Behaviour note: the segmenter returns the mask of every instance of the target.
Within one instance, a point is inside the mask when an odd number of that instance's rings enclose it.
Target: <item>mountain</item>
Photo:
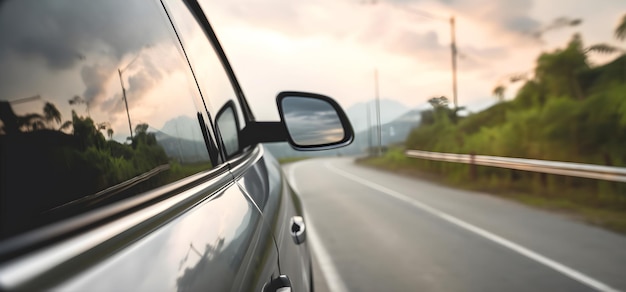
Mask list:
[[[208,152],[204,140],[189,140],[171,136],[162,132],[154,133],[158,144],[163,147],[168,157],[174,158],[181,163],[187,163],[206,162],[210,160],[208,154]]]
[[[187,116],[178,116],[178,117],[168,120],[160,130],[162,132],[170,136],[177,137],[182,139],[193,140],[203,139],[197,119]]]
[[[418,126],[421,120],[421,110],[411,110],[403,115],[388,123],[382,125],[381,130],[381,135],[382,145],[385,146],[402,142],[404,142],[410,133],[412,129]],[[372,139],[373,143],[378,140]],[[374,134],[376,129],[372,129]]]
[[[185,116],[180,116],[167,121],[161,129],[153,129],[158,143],[163,147],[168,157],[176,158],[179,162],[184,163],[204,162],[209,160],[207,149],[197,120],[191,117]]]
[[[359,131],[355,131],[355,139],[351,145],[341,148],[332,150],[318,151],[305,151],[307,152],[293,150],[289,144],[285,142],[279,143],[271,143],[265,144],[266,148],[277,158],[292,157],[342,156],[343,155],[361,155],[367,153],[367,149],[371,147],[375,147],[377,143],[376,128],[372,126],[368,131],[366,127]],[[421,110],[415,109],[409,111],[382,125],[381,130],[382,145],[387,146],[404,142],[413,128],[419,125],[421,118]]]
[[[184,116],[180,116],[166,122],[161,130],[156,130],[155,134],[158,142],[163,146],[168,156],[177,158],[182,162],[205,161],[209,159],[202,135],[195,119]],[[266,148],[277,158],[287,157],[314,156],[359,155],[366,153],[369,147],[375,147],[377,139],[375,127],[370,127],[368,133],[367,120],[367,105],[374,113],[374,101],[356,104],[346,110],[355,132],[355,139],[351,145],[338,149],[322,151],[294,151],[288,143],[265,143]],[[421,112],[418,108],[411,110],[401,103],[391,100],[385,99],[380,101],[381,109],[381,119],[382,125],[381,129],[382,145],[386,146],[404,142],[413,128],[419,125]],[[374,117],[372,113],[372,126],[374,123]]]
[[[369,100],[371,101],[358,103],[346,109],[346,113],[348,116],[355,132],[359,132],[368,129],[368,121],[367,112],[369,106],[370,112],[370,120],[371,126],[375,124],[375,100]],[[399,117],[411,109],[407,106],[394,100],[388,99],[381,99],[380,102],[381,124],[388,123]]]

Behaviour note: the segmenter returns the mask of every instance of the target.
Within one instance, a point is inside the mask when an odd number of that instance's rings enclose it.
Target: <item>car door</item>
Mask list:
[[[198,19],[199,22],[205,21],[206,32],[213,41],[213,45],[220,55],[220,61],[229,74],[231,85],[236,94],[231,95],[227,98],[221,96],[216,100],[210,101],[209,112],[216,117],[215,122],[225,150],[225,156],[237,183],[244,193],[252,199],[261,212],[272,236],[268,236],[266,240],[273,239],[278,252],[267,251],[273,257],[277,258],[281,275],[287,276],[293,291],[309,291],[312,286],[311,262],[307,243],[296,243],[291,233],[294,218],[304,216],[299,200],[289,187],[278,163],[266,149],[259,144],[247,145],[242,138],[242,134],[247,126],[254,123],[254,119],[232,70],[212,29],[206,19]],[[196,73],[200,81],[200,88],[216,88],[216,82],[217,76],[207,69],[197,66]],[[194,1],[185,1],[192,11],[196,9],[199,14],[206,15],[201,10],[209,11],[210,7]],[[197,47],[197,55],[209,50],[209,46]],[[198,60],[208,58],[204,56],[196,56]],[[190,20],[191,15],[179,16]],[[190,31],[193,29],[188,27],[180,29]],[[219,62],[216,58],[212,62]]]
[[[269,213],[263,208],[268,192],[249,191],[240,183],[239,170],[249,171],[255,164],[241,164],[243,160],[258,159],[264,155],[261,149],[242,146],[241,135],[242,131],[253,118],[244,96],[234,74],[202,8],[196,1],[188,1],[173,0],[165,2],[177,27],[178,36],[185,47],[187,56],[203,98],[207,115],[214,118],[215,135],[225,161],[235,178],[237,187],[255,206],[262,218],[263,223],[259,228],[259,237],[257,249],[249,267],[249,273],[253,279],[264,279],[257,282],[251,282],[250,286],[242,287],[244,291],[252,290],[259,291],[265,288],[270,291],[281,286],[275,283],[280,282],[279,275],[279,255],[270,223],[266,218]],[[261,181],[254,181],[255,187],[262,188]]]
[[[291,236],[292,220],[295,216],[302,216],[301,207],[297,210],[290,191],[283,177],[277,161],[259,144],[248,145],[242,138],[242,133],[255,121],[227,59],[202,9],[209,9],[194,1],[185,1],[193,15],[179,15],[183,19],[196,19],[196,23],[200,23],[207,37],[213,41],[212,46],[217,51],[219,59],[207,57],[206,52],[211,51],[209,46],[195,42],[195,48],[189,51],[192,65],[199,80],[199,87],[221,92],[228,91],[216,89],[218,85],[217,80],[223,77],[202,66],[201,61],[220,62],[228,74],[234,94],[227,96],[222,95],[207,97],[209,114],[215,117],[215,122],[227,161],[238,185],[246,195],[252,199],[263,215],[267,230],[261,233],[268,236],[261,237],[260,246],[267,248],[273,243],[277,251],[267,250],[261,254],[265,257],[276,259],[281,276],[286,276],[289,280],[289,284],[294,291],[308,291],[311,286],[311,274],[309,252],[306,243],[296,244]],[[187,31],[190,35],[185,38],[185,32],[181,34],[183,41],[193,43],[193,29],[189,21],[182,23],[181,31]],[[274,274],[266,285],[275,284],[274,289],[284,285]],[[254,271],[267,269],[262,262],[255,265]],[[218,84],[223,87],[225,81]]]
[[[6,290],[146,291],[183,290],[235,291],[260,290],[269,279],[278,275],[276,253],[271,234],[257,205],[234,180],[223,144],[218,142],[207,97],[217,92],[198,87],[198,79],[172,17],[177,2],[126,0],[61,2],[25,1],[0,1],[0,64],[6,74],[0,75],[0,180],[0,289]]]
[[[310,253],[306,240],[298,242],[295,238],[296,228],[305,229],[305,222],[294,222],[294,219],[303,217],[303,211],[298,197],[291,190],[276,160],[262,145],[258,145],[246,154],[231,162],[231,168],[236,181],[244,191],[252,196],[264,215],[264,219],[270,224],[279,251],[280,273],[288,277],[293,291],[312,291],[312,277]]]

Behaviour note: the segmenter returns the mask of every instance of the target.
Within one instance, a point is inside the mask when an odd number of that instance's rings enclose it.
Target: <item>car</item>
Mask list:
[[[348,118],[336,101],[324,95],[293,91],[280,92],[275,100],[281,121],[257,121],[200,3],[193,0],[23,1],[0,0],[0,186],[0,290],[140,291],[313,291],[312,260],[306,238],[306,221],[299,198],[289,186],[276,159],[264,148],[263,143],[287,141],[297,151],[332,149],[350,144],[355,136]]]

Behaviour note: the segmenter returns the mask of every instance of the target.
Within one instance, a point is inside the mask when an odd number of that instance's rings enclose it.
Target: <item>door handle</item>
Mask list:
[[[291,225],[290,232],[293,239],[296,244],[300,244],[304,242],[306,239],[306,227],[304,221],[304,219],[300,216],[295,216],[291,218],[290,225]]]
[[[262,291],[265,292],[291,292],[291,283],[289,279],[286,275],[280,275],[280,276],[272,280],[268,283],[265,284]]]

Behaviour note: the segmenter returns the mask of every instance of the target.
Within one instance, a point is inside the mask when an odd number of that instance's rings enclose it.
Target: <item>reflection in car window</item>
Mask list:
[[[230,157],[237,153],[239,149],[238,125],[237,121],[235,117],[235,110],[233,102],[229,102],[218,112],[217,119],[217,127],[224,143],[224,147],[227,157]]]
[[[166,1],[175,21],[179,35],[188,55],[192,67],[198,82],[201,92],[211,116],[217,116],[217,112],[230,102],[234,103],[239,130],[245,128],[245,120],[235,92],[226,72],[223,68],[219,58],[202,28],[188,8],[184,5],[183,1]]]
[[[343,127],[335,109],[327,102],[319,99],[300,97],[288,97],[282,99],[282,108],[284,112],[284,120],[292,138],[295,143],[303,146],[335,143],[344,139],[345,135]]]
[[[0,171],[0,236],[4,237],[98,206],[137,194],[211,167],[209,156],[197,114],[203,111],[200,97],[185,59],[160,3],[156,1],[114,0],[110,1],[75,1],[71,2],[9,1],[0,1],[0,66],[3,72],[0,76],[0,155],[2,167]]]

